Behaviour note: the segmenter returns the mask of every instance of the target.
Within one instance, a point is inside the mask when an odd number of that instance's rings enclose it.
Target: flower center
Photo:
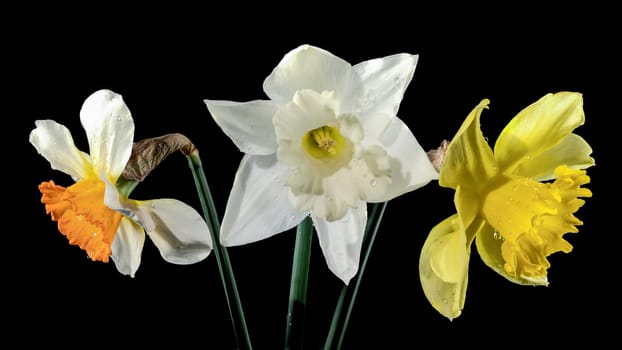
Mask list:
[[[309,155],[318,160],[327,160],[340,155],[344,148],[346,141],[340,132],[338,128],[326,125],[321,127],[311,130],[303,135],[302,142],[302,146]]]
[[[46,213],[50,214],[53,221],[57,221],[59,231],[66,236],[70,244],[75,245],[86,251],[88,256],[94,261],[108,262],[111,254],[111,244],[122,217],[120,213],[105,206],[104,201],[105,184],[98,179],[84,179],[67,188],[55,185],[53,181],[40,183],[39,189],[42,194],[41,202],[45,205]]]

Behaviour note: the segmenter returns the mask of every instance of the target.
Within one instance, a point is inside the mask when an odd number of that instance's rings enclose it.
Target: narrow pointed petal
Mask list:
[[[457,214],[455,214],[440,223],[432,229],[423,246],[420,257],[419,268],[421,285],[428,300],[435,309],[450,320],[459,316],[464,306],[468,279],[469,249],[466,235]]]
[[[547,181],[554,179],[554,169],[562,165],[566,165],[572,169],[584,169],[594,165],[596,161],[591,157],[592,149],[588,143],[581,137],[573,133],[564,138],[561,142],[536,156],[528,157],[520,162],[512,174],[522,176],[540,181]]]
[[[227,204],[222,224],[220,236],[221,243],[225,246],[235,246],[253,242],[267,238],[296,226],[303,218],[307,216],[309,212],[298,212],[291,204],[289,199],[288,190],[283,184],[284,178],[289,171],[287,167],[277,161],[276,155],[262,156],[244,155],[235,177],[232,189]]]
[[[581,93],[565,92],[549,93],[521,111],[508,123],[499,136],[494,147],[495,156],[500,168],[504,171],[510,172],[522,161],[527,158],[534,157],[554,146],[560,142],[576,128],[584,123],[585,117],[583,109],[583,101]]]
[[[87,135],[90,151],[91,160],[96,173],[105,172],[115,181],[124,169],[130,157],[133,143],[134,125],[131,114],[121,96],[109,90],[99,90],[86,99],[80,112],[80,119]]]
[[[140,202],[139,206],[145,207],[150,211],[155,222],[155,228],[147,233],[158,249],[163,258],[168,262],[176,264],[192,264],[203,260],[209,255],[212,249],[212,242],[210,232],[206,223],[198,212],[188,205],[180,201],[173,199],[158,199]]]
[[[335,91],[342,96],[352,84],[351,80],[357,76],[352,72],[352,68],[349,63],[327,51],[320,48],[308,45],[302,45],[286,54],[273,71],[265,80],[263,86],[264,91],[271,99],[280,104],[290,102],[297,90],[309,89],[320,93],[324,91]]]
[[[351,91],[352,99],[358,101],[357,106],[354,107],[354,112],[358,114],[365,128],[366,135],[376,137],[396,115],[405,91],[412,79],[418,59],[418,55],[404,54],[398,54],[381,58],[373,59],[356,64],[353,68],[362,81],[361,88]]]
[[[141,263],[141,256],[145,239],[145,234],[143,229],[137,224],[127,218],[123,218],[120,223],[119,228],[112,243],[112,253],[111,257],[120,273],[134,277]]]
[[[482,133],[480,126],[480,117],[484,108],[488,108],[489,101],[485,98],[472,111],[467,117],[463,124],[450,143],[447,149],[444,160],[441,166],[439,177],[439,185],[455,189],[460,184],[467,188],[477,189],[486,184],[487,180],[493,177],[497,172],[497,168],[492,151]]]
[[[391,182],[385,197],[381,198],[374,198],[374,200],[380,202],[387,201],[400,195],[414,190],[423,186],[433,180],[438,179],[438,173],[430,161],[426,153],[420,145],[408,127],[398,118],[394,118],[388,126],[383,131],[378,139],[387,152],[390,161],[391,177]]]
[[[268,155],[276,152],[277,148],[277,144],[272,119],[277,110],[277,106],[273,101],[259,100],[241,103],[228,101],[205,100],[208,109],[215,121],[223,131],[234,143],[242,152],[250,154],[261,155]]]
[[[351,279],[358,271],[363,237],[367,219],[367,207],[365,202],[360,202],[358,206],[349,210],[343,218],[339,220],[330,222],[320,217],[312,216],[313,221],[318,235],[320,245],[328,266],[331,271],[347,285]]]
[[[38,120],[35,122],[36,128],[32,130],[29,137],[29,141],[44,158],[49,161],[52,168],[63,172],[69,175],[76,181],[87,177],[92,176],[90,163],[88,155],[78,150],[74,143],[71,133],[66,127],[52,120]]]
[[[454,199],[454,204],[463,226],[469,228],[478,216],[481,204],[480,203],[481,200],[476,193],[459,185],[455,190]],[[470,242],[475,237],[468,235],[466,240]],[[471,234],[471,231],[467,229],[467,234]]]

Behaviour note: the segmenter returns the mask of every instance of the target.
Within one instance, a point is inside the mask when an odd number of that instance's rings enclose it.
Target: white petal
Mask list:
[[[359,185],[360,181],[359,174],[345,167],[328,176],[323,176],[314,169],[304,168],[289,177],[287,183],[290,187],[290,201],[297,210],[305,212],[308,211],[313,215],[332,222],[343,218],[347,213],[348,209],[358,205],[361,195]]]
[[[212,250],[212,238],[206,223],[198,212],[188,205],[175,199],[156,199],[147,201],[141,201],[138,206],[145,207],[150,211],[155,222],[155,228],[151,231],[146,232],[160,252],[163,258],[170,263],[184,265],[196,263],[206,258]]]
[[[365,202],[360,202],[357,208],[349,210],[347,214],[340,220],[328,222],[322,218],[316,216],[312,216],[313,221],[318,235],[320,245],[328,266],[330,270],[347,285],[351,279],[358,271],[360,257],[363,237],[367,219],[367,208]]]
[[[382,133],[378,139],[388,153],[390,159],[391,173],[391,183],[385,198],[378,199],[379,202],[387,201],[400,195],[414,190],[423,186],[433,180],[438,179],[438,173],[433,166],[426,153],[422,148],[408,127],[398,118],[394,118],[389,125]]]
[[[144,230],[138,225],[132,221],[126,218],[122,218],[111,247],[112,253],[111,257],[120,273],[134,277],[136,272],[139,267],[141,260],[141,256],[144,244],[145,237]]]
[[[295,211],[288,198],[288,189],[282,184],[283,178],[289,170],[277,161],[276,155],[263,156],[245,155],[242,160],[235,177],[232,189],[227,204],[221,228],[220,239],[223,246],[232,246],[246,244],[267,238],[296,226],[309,213]]]
[[[356,78],[349,63],[327,51],[310,45],[302,45],[286,54],[274,70],[265,80],[263,86],[264,91],[270,98],[278,103],[286,103],[292,100],[296,91],[304,89],[310,89],[320,93],[324,91],[334,91],[341,95],[345,94],[349,86],[353,84],[352,80]]]
[[[378,135],[397,113],[405,91],[412,79],[418,59],[418,55],[404,54],[398,54],[375,59],[359,63],[353,67],[362,80],[362,89],[356,89],[351,92],[351,98],[359,102],[358,107],[354,111],[360,118],[367,135],[374,137]]]
[[[223,131],[234,143],[242,152],[251,154],[264,155],[275,153],[277,146],[273,123],[272,119],[277,109],[277,105],[271,101],[258,100],[242,103],[227,101],[205,100],[208,109],[215,121]]]
[[[52,168],[63,172],[71,176],[75,181],[90,176],[91,172],[91,167],[89,161],[89,156],[77,149],[75,145],[70,131],[64,126],[52,120],[38,120],[35,122],[36,128],[32,130],[29,136],[29,141],[44,158],[48,160]]]
[[[99,90],[86,99],[80,112],[80,118],[87,135],[92,163],[97,173],[103,170],[115,180],[122,173],[131,154],[133,142],[134,126],[131,114],[121,96],[109,90]]]
[[[356,182],[360,193],[360,199],[370,202],[380,202],[387,198],[388,192],[390,188],[392,180],[391,175],[391,161],[385,149],[378,145],[371,145],[361,153],[361,158],[353,161],[350,165],[351,173],[349,181]]]
[[[150,211],[146,207],[138,205],[139,201],[132,200],[120,195],[116,187],[112,184],[107,176],[102,172],[99,177],[105,184],[104,203],[107,207],[122,214],[139,225],[147,231],[153,230],[155,226],[155,223]]]

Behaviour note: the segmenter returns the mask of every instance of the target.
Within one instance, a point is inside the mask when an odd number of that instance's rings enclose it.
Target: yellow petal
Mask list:
[[[460,219],[464,227],[469,227],[479,213],[480,205],[481,207],[480,200],[481,201],[477,193],[470,191],[466,189],[459,185],[456,189],[454,197],[454,204],[460,217]],[[471,241],[474,237],[471,237],[467,236],[467,241]]]
[[[486,222],[477,233],[475,242],[478,253],[485,264],[499,274],[515,282],[506,272],[504,269],[505,262],[501,252],[501,247],[504,241],[502,236],[491,226]]]
[[[491,148],[487,143],[480,129],[480,116],[484,108],[488,108],[489,100],[483,99],[479,105],[472,110],[450,143],[441,166],[439,177],[439,185],[455,189],[459,184],[466,188],[472,189],[476,191],[489,179],[497,172],[497,167],[495,163]]]
[[[538,155],[531,158],[527,158],[519,164],[513,172],[514,175],[522,176],[534,179],[540,181],[550,180],[554,178],[554,170],[557,166],[566,165],[573,169],[584,169],[595,164],[594,158],[590,157],[592,150],[589,144],[582,138],[575,134],[570,134],[559,143],[546,151]]]
[[[454,214],[433,228],[426,240],[421,252],[419,265],[420,279],[424,293],[433,307],[444,316],[451,319],[459,316],[464,305],[468,275],[469,249],[467,245],[466,235],[460,222],[458,215]]]
[[[581,93],[567,92],[560,92],[553,94],[549,93],[521,111],[508,123],[499,136],[494,147],[495,157],[502,172],[511,172],[522,161],[531,157],[535,157],[561,142],[567,136],[576,128],[584,123],[583,99]],[[556,165],[552,165],[549,169],[554,169]]]

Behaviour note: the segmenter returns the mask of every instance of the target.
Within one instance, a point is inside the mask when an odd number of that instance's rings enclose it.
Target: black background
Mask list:
[[[575,131],[592,145],[597,165],[588,171],[594,195],[576,215],[585,222],[578,233],[565,236],[575,246],[572,253],[550,255],[549,287],[515,286],[486,267],[473,248],[466,302],[462,316],[450,322],[432,309],[423,295],[418,278],[418,255],[430,228],[453,213],[453,192],[434,183],[390,202],[365,273],[344,346],[348,349],[371,348],[418,348],[459,344],[491,347],[574,344],[585,340],[592,345],[616,343],[613,332],[619,325],[619,219],[614,212],[618,207],[619,185],[616,176],[619,106],[619,30],[610,9],[560,8],[546,13],[540,8],[512,8],[487,14],[449,8],[428,12],[377,4],[360,13],[352,10],[336,12],[331,4],[310,3],[284,14],[239,4],[227,9],[203,7],[184,10],[149,5],[136,10],[104,3],[94,7],[8,9],[3,27],[5,104],[5,160],[4,230],[2,332],[24,347],[41,342],[49,345],[78,346],[170,345],[174,348],[232,349],[234,340],[214,255],[190,267],[167,264],[147,238],[140,267],[134,279],[119,274],[113,264],[92,263],[78,247],[68,245],[39,202],[38,183],[52,179],[58,184],[71,185],[69,176],[53,170],[27,141],[36,119],[53,119],[69,127],[79,148],[87,152],[86,139],[79,122],[79,110],[86,96],[105,87],[123,95],[136,123],[135,141],[177,131],[189,137],[199,149],[219,214],[223,213],[233,178],[242,155],[210,118],[203,99],[249,100],[265,98],[261,83],[287,51],[305,43],[322,47],[352,63],[402,52],[419,54],[419,63],[398,113],[425,149],[435,148],[444,139],[451,139],[470,110],[484,97],[492,100],[482,119],[484,134],[493,141],[503,127],[517,112],[547,93],[565,90],[583,92],[586,123]],[[295,235],[292,230],[256,243],[229,249],[253,345],[257,349],[283,348],[290,272]],[[323,346],[341,284],[328,269],[314,236],[308,294],[305,349],[319,349]],[[132,194],[133,199],[177,198],[201,210],[190,171],[181,153],[169,157]]]

